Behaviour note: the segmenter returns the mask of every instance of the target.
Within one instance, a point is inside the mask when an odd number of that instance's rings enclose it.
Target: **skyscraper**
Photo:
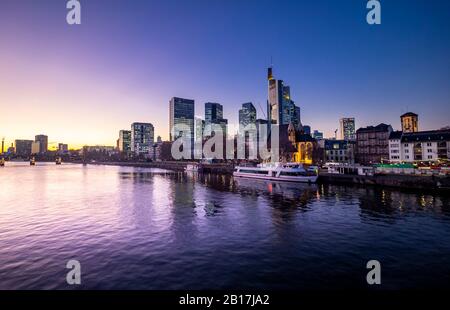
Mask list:
[[[239,126],[243,128],[245,128],[247,125],[252,124],[256,126],[256,117],[257,113],[256,109],[252,103],[250,102],[242,104],[242,108],[239,111]]]
[[[36,135],[35,138],[35,142],[38,142],[39,144],[39,152],[37,153],[46,153],[48,149],[48,136],[44,135]]]
[[[411,133],[418,132],[418,115],[414,113],[410,112],[408,112],[400,116],[401,120],[402,131],[405,133]]]
[[[206,103],[205,104],[205,126],[204,135],[207,136],[211,136],[212,132],[211,131],[213,125],[219,125],[222,129],[223,136],[225,137],[227,133],[227,123],[228,123],[227,119],[223,119],[223,106],[218,103],[214,103],[208,102]]]
[[[191,138],[191,143],[193,146],[195,132],[194,129],[194,122],[195,104],[194,100],[175,97],[173,97],[170,101],[169,121],[170,131],[169,135],[170,141],[174,141],[178,138],[183,135],[183,131],[188,130]]]
[[[120,130],[119,133],[119,138],[118,145],[119,151],[125,153],[129,153],[131,150],[131,142],[132,132],[129,130]]]
[[[148,155],[152,146],[154,142],[154,126],[150,123],[136,123],[131,124],[131,150],[134,154],[139,155]]]
[[[355,125],[355,118],[341,118],[340,121],[340,139],[343,140],[356,140]]]
[[[209,102],[205,103],[205,122],[206,124],[211,123],[220,119],[223,119],[223,107],[221,104],[217,103],[216,103]]]
[[[282,80],[278,80],[274,79],[273,75],[272,68],[268,68],[268,120],[269,124],[282,125],[289,125],[291,122],[297,129],[301,123],[300,118],[300,108],[296,106],[294,102],[291,98],[290,87],[284,84]]]

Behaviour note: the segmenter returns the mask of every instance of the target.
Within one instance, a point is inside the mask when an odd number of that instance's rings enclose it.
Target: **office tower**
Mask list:
[[[119,133],[118,148],[120,152],[127,153],[131,151],[131,138],[132,134],[130,130],[120,130]]]
[[[48,148],[48,136],[44,135],[36,135],[35,138],[35,142],[38,142],[39,144],[39,149],[38,153],[42,154],[47,152]]]
[[[297,129],[301,123],[300,118],[300,110],[291,99],[290,86],[284,85],[283,80],[278,80],[274,79],[273,75],[272,68],[268,68],[268,123],[278,125],[289,125],[291,122]]]
[[[195,130],[194,132],[194,122],[195,104],[194,100],[187,99],[175,97],[173,97],[170,101],[169,121],[170,131],[169,135],[170,141],[174,141],[183,135],[183,131],[189,131],[189,135],[191,139],[191,145],[194,141]]]
[[[242,104],[242,108],[239,111],[239,126],[243,128],[250,124],[256,125],[256,116],[257,114],[256,109],[252,103],[250,102]]]
[[[227,123],[228,123],[227,119],[223,119],[223,106],[218,103],[214,103],[208,102],[206,103],[205,104],[205,125],[204,136],[211,136],[212,134],[211,130],[213,125],[220,125],[224,137],[226,137],[227,131]]]
[[[208,124],[223,118],[223,107],[221,104],[217,103],[216,103],[209,102],[205,103],[205,123]]]
[[[152,146],[154,142],[154,126],[150,123],[140,123],[136,122],[131,125],[131,152],[137,155],[148,155]]]
[[[408,112],[400,116],[401,120],[402,131],[405,133],[411,133],[418,132],[418,115],[414,113],[410,112]]]
[[[356,140],[355,127],[355,118],[341,118],[340,121],[340,139],[343,140]]]
[[[15,153],[19,156],[30,156],[31,154],[32,145],[34,141],[32,140],[15,140]]]

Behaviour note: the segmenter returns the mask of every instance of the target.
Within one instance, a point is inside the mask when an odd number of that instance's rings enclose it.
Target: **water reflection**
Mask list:
[[[0,288],[65,288],[64,268],[66,259],[77,257],[88,272],[83,279],[85,288],[150,289],[289,288],[365,287],[358,273],[368,258],[379,258],[390,268],[384,279],[387,287],[448,287],[450,271],[450,215],[448,195],[423,192],[409,192],[371,187],[354,187],[319,184],[314,185],[242,179],[223,175],[175,173],[142,168],[99,166],[63,165],[57,168],[54,164],[33,167],[8,167],[1,171],[0,186]]]

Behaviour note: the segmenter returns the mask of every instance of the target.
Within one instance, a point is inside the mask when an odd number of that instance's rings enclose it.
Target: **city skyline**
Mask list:
[[[115,145],[118,130],[127,129],[132,122],[153,123],[155,130],[154,136],[169,140],[169,101],[173,96],[194,99],[196,115],[204,115],[204,102],[217,102],[223,105],[223,116],[231,124],[237,124],[240,106],[246,102],[252,102],[257,110],[257,118],[264,118],[260,105],[265,111],[267,96],[266,71],[272,56],[276,77],[291,85],[291,95],[301,110],[303,123],[333,138],[341,117],[355,117],[357,128],[383,123],[391,124],[394,129],[401,129],[399,115],[412,110],[421,116],[421,131],[448,126],[450,69],[449,44],[438,38],[449,36],[450,11],[448,2],[435,3],[441,8],[427,6],[426,1],[383,3],[383,23],[379,26],[371,27],[365,23],[365,4],[324,2],[315,4],[282,2],[280,11],[274,11],[271,2],[219,2],[202,9],[202,0],[191,4],[170,2],[149,4],[142,2],[126,7],[115,1],[108,1],[108,9],[102,8],[101,2],[83,2],[83,25],[71,27],[65,24],[65,3],[51,0],[38,6],[28,2],[5,1],[0,12],[0,35],[4,49],[0,62],[0,103],[2,107],[0,134],[7,148],[15,139],[31,139],[40,132],[49,136],[49,142],[66,142],[71,148],[98,144]],[[181,19],[172,23],[163,19],[172,15]],[[152,26],[159,23],[164,29],[164,36]],[[243,18],[247,13],[253,17],[251,24]],[[264,23],[268,18],[273,21],[270,28]],[[30,37],[27,33],[32,26],[34,35]],[[222,50],[222,46],[233,46],[227,50]]]

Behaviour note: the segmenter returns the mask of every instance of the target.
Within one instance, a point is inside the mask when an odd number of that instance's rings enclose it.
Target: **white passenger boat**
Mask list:
[[[201,171],[201,167],[197,164],[188,164],[185,169],[186,172],[199,172]]]
[[[250,178],[267,180],[296,182],[315,183],[318,178],[318,167],[314,166],[304,166],[303,164],[295,163],[270,163],[268,164],[260,164],[256,167],[237,166],[234,171],[233,176],[238,177]]]

